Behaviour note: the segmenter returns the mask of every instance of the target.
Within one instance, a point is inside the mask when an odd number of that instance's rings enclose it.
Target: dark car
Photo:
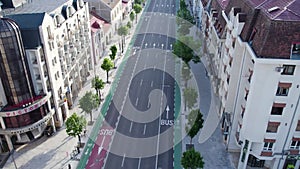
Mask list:
[[[53,135],[54,134],[53,127],[51,126],[47,126],[45,130],[44,129],[44,134],[49,137]]]

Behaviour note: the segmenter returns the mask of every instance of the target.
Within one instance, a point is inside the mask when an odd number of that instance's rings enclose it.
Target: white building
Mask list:
[[[35,94],[45,94],[49,97],[47,102],[50,106],[50,111],[53,111],[53,116],[54,122],[53,127],[61,127],[68,116],[68,109],[72,107],[73,102],[77,96],[80,90],[90,74],[89,72],[93,67],[93,59],[91,56],[91,34],[89,18],[88,4],[80,0],[55,0],[55,1],[41,0],[37,1],[33,0],[13,10],[9,10],[5,11],[5,18],[9,18],[15,21],[21,32],[22,39],[20,42],[24,49],[27,63]],[[26,142],[28,139],[25,134],[24,138],[19,136],[17,142]],[[40,127],[37,133],[34,133],[34,138],[38,137],[43,131]],[[29,131],[30,129],[35,126],[30,126]],[[1,102],[5,103],[5,99]],[[0,97],[5,98],[5,96]]]
[[[109,36],[109,40],[111,39],[113,35],[117,34],[117,29],[121,26],[122,16],[122,0],[84,0],[89,3],[89,7],[91,12],[93,12],[102,18],[107,22],[111,24],[111,29]]]
[[[240,152],[240,157],[238,165],[239,169],[246,168],[246,166],[276,168],[287,168],[288,165],[292,165],[299,169],[300,163],[299,159],[300,137],[300,109],[299,105],[300,97],[300,78],[296,78],[300,75],[300,20],[299,13],[300,5],[299,1],[290,0],[280,3],[279,0],[275,1],[268,0],[261,4],[253,0],[214,0],[206,6],[206,10],[203,15],[202,26],[207,46],[206,57],[209,64],[208,69],[212,83],[214,87],[214,91],[221,101],[220,114],[223,118],[222,126],[224,133],[224,140],[229,151],[235,151]]]

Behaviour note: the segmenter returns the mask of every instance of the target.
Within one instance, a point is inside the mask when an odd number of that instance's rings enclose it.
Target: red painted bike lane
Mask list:
[[[104,164],[104,159],[106,158],[108,149],[109,149],[109,145],[112,139],[112,135],[114,134],[114,129],[110,126],[107,124],[103,124],[98,135],[93,148],[91,154],[85,167],[87,169],[101,169]]]

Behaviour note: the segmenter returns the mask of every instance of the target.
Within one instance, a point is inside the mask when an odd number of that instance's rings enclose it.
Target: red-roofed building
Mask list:
[[[104,50],[107,46],[110,40],[111,30],[111,24],[107,22],[95,13],[92,10],[90,13],[91,37],[92,47],[92,53],[95,65],[98,64],[99,60],[104,56]]]
[[[206,4],[202,19],[202,25],[205,42],[204,50],[207,67],[214,91],[220,101],[219,114],[222,119],[222,125],[226,148],[230,151],[240,152],[240,158],[236,168],[244,169],[248,166],[252,167],[285,168],[289,165],[299,168],[300,164],[299,152],[300,144],[298,140],[300,136],[300,109],[298,105],[300,100],[300,93],[299,89],[300,81],[300,0],[213,0],[209,1],[201,0]]]

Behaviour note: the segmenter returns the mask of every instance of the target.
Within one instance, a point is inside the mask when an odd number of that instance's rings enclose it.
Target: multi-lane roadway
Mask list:
[[[170,169],[174,168],[174,129],[174,123],[177,121],[174,119],[175,81],[175,60],[171,50],[175,40],[176,30],[176,20],[174,16],[176,12],[175,0],[148,0],[145,9],[134,37],[134,42],[129,53],[131,55],[124,62],[125,65],[120,77],[116,90],[111,101],[103,123],[99,131],[90,155],[86,163],[85,168],[125,169]]]

